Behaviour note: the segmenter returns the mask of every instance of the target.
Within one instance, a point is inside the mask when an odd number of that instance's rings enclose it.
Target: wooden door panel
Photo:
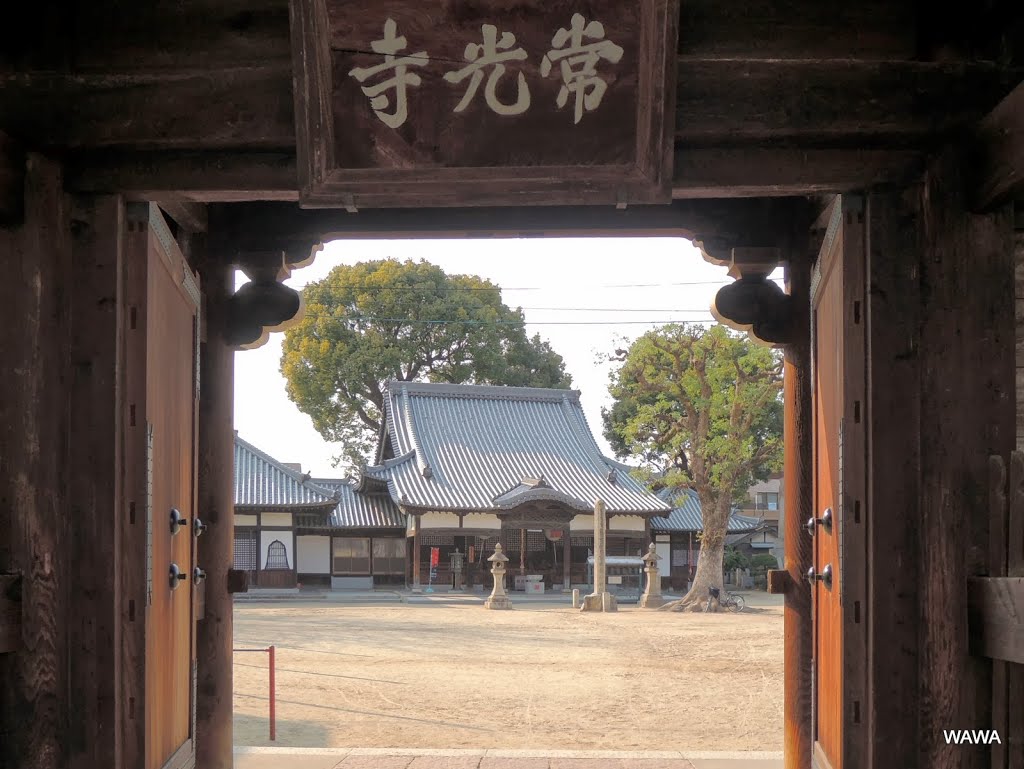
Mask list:
[[[823,768],[842,769],[843,737],[843,662],[842,613],[838,597],[840,588],[839,549],[841,506],[839,498],[839,483],[844,382],[844,330],[843,317],[844,293],[841,232],[821,253],[819,268],[821,277],[813,297],[815,423],[814,428],[815,459],[814,516],[823,519],[826,510],[830,511],[831,525],[820,523],[814,529],[813,563],[816,574],[822,575],[827,567],[831,570],[832,580],[829,586],[821,579],[813,583],[815,680],[815,762]]]
[[[148,497],[147,518],[151,549],[149,557],[151,578],[146,633],[146,769],[178,769],[194,762],[193,723],[195,638],[194,611],[195,590],[192,575],[194,549],[196,428],[198,293],[189,284],[192,276],[168,234],[158,212],[152,211],[146,260],[147,286],[146,404]],[[186,523],[171,533],[171,510],[176,510]],[[182,577],[172,589],[169,570],[174,563]]]

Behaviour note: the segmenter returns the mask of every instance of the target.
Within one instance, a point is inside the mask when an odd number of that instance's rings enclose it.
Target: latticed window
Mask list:
[[[454,545],[454,534],[422,534],[420,538],[420,544],[426,546],[439,546]]]
[[[391,574],[405,574],[405,566],[406,544],[405,538],[374,538],[372,543],[373,561],[373,571],[374,575]]]
[[[370,575],[370,538],[355,538],[335,537],[332,541],[332,559],[333,573],[337,575]]]
[[[268,547],[265,570],[276,570],[289,569],[288,556],[286,546],[279,540],[274,540]]]
[[[234,569],[239,570],[253,572],[258,569],[258,544],[255,531],[236,531],[234,541]]]

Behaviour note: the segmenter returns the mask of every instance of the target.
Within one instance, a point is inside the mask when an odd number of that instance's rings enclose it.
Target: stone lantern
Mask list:
[[[506,570],[506,564],[509,558],[502,553],[502,547],[499,541],[495,546],[495,553],[486,560],[492,563],[491,572],[494,578],[494,585],[491,594],[484,604],[485,609],[512,609],[512,603],[505,590],[504,582]]]
[[[661,593],[660,575],[657,563],[661,558],[656,552],[656,546],[653,542],[649,544],[648,552],[641,558],[645,563],[644,569],[647,579],[645,590],[640,599],[639,608],[658,608],[665,604],[665,600]]]

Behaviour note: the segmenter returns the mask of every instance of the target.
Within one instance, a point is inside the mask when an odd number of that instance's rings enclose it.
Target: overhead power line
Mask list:
[[[666,324],[686,322],[715,322],[713,317],[679,319],[623,320],[553,321],[453,319],[422,319],[352,316],[343,316],[339,317],[307,315],[307,319],[335,322],[362,322],[431,325],[459,324],[480,326],[527,325],[639,325]],[[696,311],[678,311],[682,312],[698,312]]]
[[[470,287],[444,286],[374,285],[343,284],[332,288],[366,291],[421,291],[426,292],[521,291],[531,291],[557,289],[564,290],[564,286],[516,286]],[[576,290],[587,290],[629,288],[666,288],[683,286],[716,285],[722,286],[730,284],[730,279],[723,280],[620,284],[601,284],[589,286],[575,285]],[[314,284],[307,283],[302,285],[292,287],[299,290]]]

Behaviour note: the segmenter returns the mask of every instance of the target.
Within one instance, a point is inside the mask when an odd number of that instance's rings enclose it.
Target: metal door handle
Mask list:
[[[169,569],[169,584],[171,590],[175,590],[178,586],[179,582],[187,579],[188,575],[180,570],[180,569],[176,563],[171,563]]]
[[[179,528],[187,524],[187,518],[183,517],[179,511],[175,508],[172,508],[170,512],[170,531],[172,535],[176,534]]]
[[[831,508],[826,508],[822,513],[821,517],[817,518],[813,517],[809,518],[805,524],[805,528],[812,537],[814,535],[816,526],[820,524],[826,531],[831,532],[832,528],[833,514]]]
[[[199,566],[194,567],[192,572],[193,578],[193,582],[197,584],[201,583],[206,577],[206,572],[202,569]]]
[[[815,581],[821,581],[827,589],[831,590],[832,586],[833,570],[831,564],[827,564],[822,570],[820,574],[816,572],[816,570],[813,566],[809,568],[805,576],[809,584],[813,585]]]

